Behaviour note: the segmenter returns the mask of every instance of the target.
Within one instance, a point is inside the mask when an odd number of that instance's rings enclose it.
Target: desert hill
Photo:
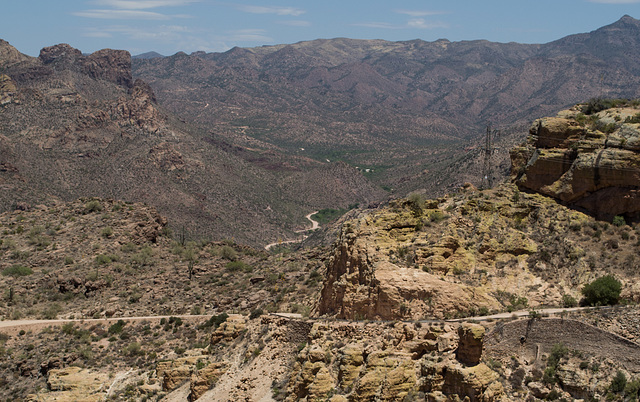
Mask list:
[[[375,210],[351,212],[333,248],[274,254],[231,243],[181,242],[179,233],[171,235],[165,218],[146,205],[93,198],[1,214],[0,260],[2,295],[0,313],[4,319],[81,319],[0,329],[0,396],[14,400],[163,399],[213,401],[236,399],[312,400],[331,397],[343,401],[371,400],[376,394],[389,400],[468,397],[478,400],[517,400],[530,396],[543,399],[553,394],[568,398],[631,396],[634,388],[614,388],[611,381],[620,371],[630,385],[637,384],[640,368],[636,359],[640,330],[637,306],[581,312],[554,318],[536,317],[536,310],[578,300],[580,285],[608,272],[623,280],[623,297],[636,301],[638,227],[614,226],[561,206],[550,198],[518,191],[516,186],[507,183],[494,190],[478,191],[472,188],[450,197],[427,201],[412,196]],[[442,317],[459,317],[525,308],[532,311],[530,320],[486,320],[482,325],[438,320]],[[298,313],[303,317],[292,319],[263,315],[271,311]],[[308,319],[319,312],[357,320]]]
[[[321,162],[302,156],[285,155],[277,149],[235,145],[217,133],[197,128],[181,120],[157,105],[153,90],[142,81],[131,78],[131,56],[125,51],[105,50],[86,56],[67,45],[58,45],[42,49],[39,59],[21,54],[6,42],[1,42],[0,63],[3,70],[0,117],[0,182],[3,188],[0,198],[0,209],[25,208],[57,199],[70,201],[86,195],[148,203],[170,218],[176,230],[182,230],[193,239],[208,238],[215,239],[232,238],[257,246],[294,236],[293,230],[304,228],[304,215],[316,209],[374,202],[385,195],[354,168],[342,163]]]
[[[133,60],[133,74],[149,83],[157,93],[160,104],[188,120],[209,127],[238,144],[252,143],[260,147],[280,147],[292,154],[309,156],[317,160],[343,160],[354,166],[369,169],[368,177],[400,196],[423,187],[431,194],[443,194],[467,181],[478,185],[481,178],[481,138],[488,123],[503,130],[495,144],[494,175],[499,178],[509,174],[508,150],[525,137],[528,124],[537,117],[555,114],[560,110],[593,97],[632,98],[640,96],[637,56],[640,45],[640,28],[637,20],[625,15],[619,21],[591,32],[570,36],[545,44],[494,43],[486,41],[423,41],[389,42],[380,40],[326,39],[283,45],[232,49],[224,53],[179,53],[170,57]]]

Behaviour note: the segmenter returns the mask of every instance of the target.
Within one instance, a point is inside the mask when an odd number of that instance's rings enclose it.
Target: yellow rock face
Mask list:
[[[107,374],[92,371],[75,367],[69,367],[61,369],[54,369],[49,371],[47,383],[51,392],[39,394],[31,400],[38,401],[64,401],[62,402],[83,401],[96,402],[105,400],[107,391],[111,382]]]

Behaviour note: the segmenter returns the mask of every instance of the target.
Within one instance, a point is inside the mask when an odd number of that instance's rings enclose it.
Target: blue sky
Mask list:
[[[277,0],[236,2],[232,1],[201,0],[12,0],[4,2],[0,36],[24,53],[37,57],[42,47],[65,42],[87,53],[105,48],[124,49],[136,55],[152,50],[168,56],[182,50],[188,53],[195,51],[220,52],[235,46],[246,47],[287,43],[323,38],[345,37],[361,39],[409,40],[420,39],[431,41],[443,38],[453,41],[483,39],[500,42],[545,43],[573,33],[588,32],[614,22],[626,14],[640,20],[640,0],[444,0],[440,1],[410,0],[381,1],[377,0]]]

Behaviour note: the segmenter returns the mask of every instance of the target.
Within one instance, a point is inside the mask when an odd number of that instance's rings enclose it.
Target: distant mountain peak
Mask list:
[[[612,24],[600,28],[600,30],[605,30],[613,28],[620,29],[631,28],[640,29],[640,20],[634,18],[628,15],[625,15],[617,21]]]

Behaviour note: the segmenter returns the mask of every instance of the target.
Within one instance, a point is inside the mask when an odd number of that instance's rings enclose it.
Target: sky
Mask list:
[[[0,37],[27,55],[37,56],[41,48],[65,42],[87,54],[105,48],[128,50],[133,55],[154,51],[164,55],[172,55],[179,51],[223,52],[235,46],[246,47],[293,43],[321,38],[381,39],[395,41],[418,39],[433,41],[444,38],[453,41],[484,39],[497,42],[546,43],[571,34],[589,32],[618,20],[625,14],[640,19],[640,0],[392,0],[249,0],[240,2],[211,0],[3,0]]]

